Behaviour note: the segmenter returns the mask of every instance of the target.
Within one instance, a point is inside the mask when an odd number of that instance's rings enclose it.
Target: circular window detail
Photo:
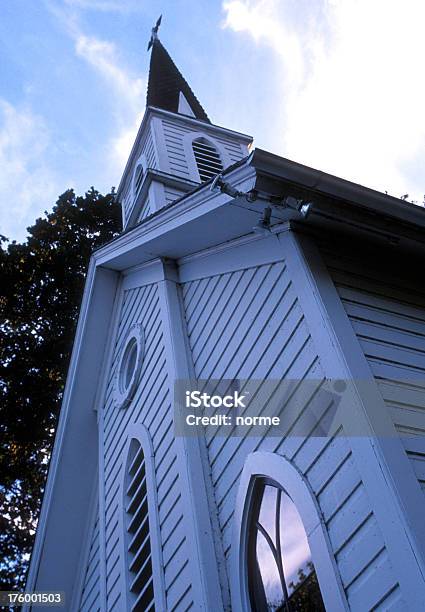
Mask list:
[[[138,324],[131,326],[124,341],[119,362],[115,383],[115,396],[117,407],[124,408],[130,403],[136,390],[144,355],[144,335],[142,326]]]

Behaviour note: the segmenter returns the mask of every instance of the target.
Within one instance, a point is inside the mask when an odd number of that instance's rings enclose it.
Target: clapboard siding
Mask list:
[[[135,204],[135,195],[132,191],[133,178],[133,174],[135,170],[135,165],[143,154],[146,165],[145,171],[148,168],[154,169],[158,168],[158,161],[151,129],[147,129],[144,134],[135,157],[135,161],[131,168],[128,171],[127,179],[122,198],[123,202],[124,223],[126,223]],[[147,214],[139,215],[139,220],[149,215],[150,213],[146,212],[146,205],[143,208]]]
[[[399,266],[404,266],[405,273],[398,275],[392,264],[379,253],[371,252],[367,258],[345,254],[322,247],[325,260],[347,314],[387,406],[396,429],[400,434],[413,469],[422,488],[425,478],[423,469],[425,454],[425,291],[416,280],[409,277],[412,261],[399,262]]]
[[[152,212],[149,199],[147,198],[142,208],[137,220],[139,222],[149,216]]]
[[[190,175],[188,163],[186,159],[183,142],[186,131],[185,126],[169,121],[163,120],[162,123],[165,142],[170,169],[171,173],[178,176],[189,179]]]
[[[190,171],[191,160],[188,161],[184,146],[184,139],[186,135],[192,133],[199,137],[199,128],[194,128],[186,124],[163,119],[162,122],[164,136],[170,169],[171,173],[184,178],[192,178]],[[238,161],[248,153],[244,152],[240,143],[226,136],[212,132],[212,137],[226,152],[230,161],[225,166]],[[207,126],[205,129],[205,137],[208,138],[209,134]]]
[[[160,309],[156,284],[124,291],[106,397],[103,422],[105,498],[105,536],[107,575],[107,609],[123,609],[125,605],[122,590],[123,553],[121,549],[122,535],[122,518],[121,481],[128,427],[135,422],[143,423],[150,433],[154,450],[154,460],[161,539],[160,543],[155,540],[155,534],[150,533],[152,546],[159,545],[163,548],[165,586],[167,593],[167,609],[180,609],[178,602],[186,592],[188,601],[191,597],[190,581],[185,569],[188,561],[188,550],[182,526],[183,515],[179,477],[176,465],[176,453],[173,430]],[[140,381],[134,397],[129,407],[125,409],[117,409],[114,402],[114,381],[127,330],[136,322],[142,323],[145,335],[145,353]],[[170,547],[174,544],[178,545],[176,554]]]
[[[342,428],[336,423],[328,437],[320,436],[320,432],[332,409],[332,400],[325,403],[318,392],[326,379],[284,261],[191,281],[183,285],[183,296],[188,334],[196,376],[201,379],[269,379],[297,380],[294,393],[285,408],[287,432],[283,437],[225,436],[213,428],[206,428],[205,433],[216,505],[226,560],[230,562],[233,515],[240,476],[247,456],[251,451],[264,450],[279,453],[290,459],[307,477],[320,505],[349,602],[353,610],[364,610],[383,601],[398,586],[390,569],[382,535],[372,511],[370,502],[352,457],[348,439],[343,434]],[[351,568],[348,560],[353,549],[359,553]],[[267,397],[268,389],[263,382],[258,391]],[[372,582],[369,575],[372,565],[377,573]],[[316,421],[312,422],[310,409],[314,409]]]
[[[100,611],[100,559],[99,536],[99,509],[96,503],[94,514],[92,521],[92,533],[91,533],[89,550],[82,591],[79,607],[79,612],[95,612]]]
[[[181,197],[184,193],[183,191],[169,186],[165,186],[165,194],[166,204],[168,204],[172,202]]]

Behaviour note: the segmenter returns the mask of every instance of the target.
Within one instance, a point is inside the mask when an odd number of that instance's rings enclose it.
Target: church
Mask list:
[[[411,611],[425,610],[425,294],[423,280],[425,209],[253,147],[252,137],[213,123],[159,39],[157,24],[152,33],[146,110],[117,193],[122,209],[123,233],[95,252],[91,258],[26,590],[64,593],[65,609],[74,612],[174,612]]]

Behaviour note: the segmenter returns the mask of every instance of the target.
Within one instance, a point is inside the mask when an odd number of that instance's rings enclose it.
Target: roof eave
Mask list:
[[[250,158],[250,162],[259,175],[272,177],[294,186],[319,195],[346,202],[375,214],[391,218],[420,227],[425,229],[425,208],[350,181],[304,165],[260,149],[256,148]]]

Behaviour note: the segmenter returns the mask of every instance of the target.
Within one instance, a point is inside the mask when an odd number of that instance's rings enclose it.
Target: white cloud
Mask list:
[[[113,43],[79,33],[75,41],[76,54],[81,57],[95,69],[105,80],[108,86],[110,94],[121,101],[121,106],[126,105],[130,111],[135,111],[140,110],[140,104],[144,90],[144,81],[140,78],[133,77],[120,63],[115,45]],[[122,113],[122,107],[118,110]]]
[[[118,0],[68,0],[69,8],[59,7],[49,1],[48,8],[74,42],[76,55],[90,66],[102,78],[104,91],[112,102],[112,116],[108,127],[115,133],[103,147],[105,159],[103,164],[104,172],[104,177],[95,177],[98,184],[110,185],[112,181],[118,180],[126,162],[137,133],[137,129],[140,124],[145,106],[146,80],[135,74],[127,67],[118,49],[114,43],[92,35],[84,34],[76,8],[92,8],[113,10],[114,7],[127,10],[140,8],[139,0],[127,0],[122,2]]]
[[[65,4],[73,8],[106,12],[117,12],[122,13],[133,12],[139,10],[141,6],[139,0],[65,0]]]
[[[276,101],[276,137],[272,145],[276,151],[293,159],[398,196],[406,192],[420,201],[425,190],[425,181],[418,172],[408,171],[410,167],[419,166],[417,157],[425,150],[425,123],[423,111],[425,99],[425,82],[422,78],[422,27],[425,17],[425,4],[420,0],[407,0],[401,3],[396,0],[323,0],[314,5],[302,2],[295,4],[286,0],[229,0],[223,3],[225,14],[224,26],[238,32],[248,33],[257,44],[266,44],[273,50],[273,58],[279,60],[280,72],[269,77],[275,82]]]
[[[0,181],[2,224],[0,232],[13,239],[22,240],[26,234],[26,226],[35,220],[35,216],[41,214],[56,198],[59,192],[58,182],[46,162],[46,155],[52,145],[49,131],[42,117],[35,115],[29,108],[16,108],[4,100],[0,98]]]
[[[132,75],[130,71],[124,67],[120,60],[118,52],[114,44],[91,36],[87,36],[78,31],[74,30],[75,36],[75,47],[77,55],[86,61],[103,79],[109,95],[113,98],[114,103],[115,133],[111,141],[106,147],[108,159],[106,168],[107,172],[113,172],[112,176],[116,176],[118,168],[122,170],[128,157],[140,123],[145,104],[144,95],[146,84],[144,79]]]

